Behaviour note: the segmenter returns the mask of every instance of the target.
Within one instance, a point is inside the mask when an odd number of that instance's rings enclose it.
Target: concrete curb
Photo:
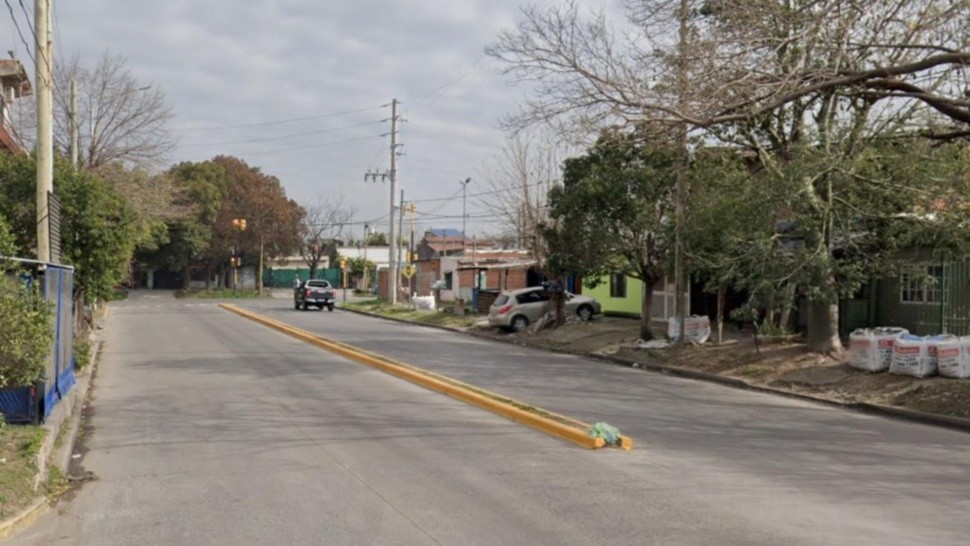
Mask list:
[[[37,489],[47,478],[52,464],[66,473],[70,462],[70,457],[80,429],[81,411],[89,394],[93,372],[100,354],[101,340],[94,338],[92,343],[90,363],[86,370],[76,376],[76,383],[69,393],[52,411],[44,425],[46,433],[37,457],[37,473],[34,478],[34,488]],[[51,500],[46,496],[40,496],[29,506],[13,517],[0,523],[0,541],[30,527],[49,511],[52,505]],[[68,423],[66,434],[60,447],[55,446],[64,421]]]
[[[661,364],[637,362],[626,358],[591,353],[581,354],[551,347],[539,347],[519,342],[513,339],[504,339],[447,326],[423,324],[353,309],[342,310],[358,314],[418,326],[440,329],[484,339],[561,354],[566,354],[594,359],[615,365],[638,368],[649,371],[718,384],[734,388],[759,392],[816,403],[832,407],[918,423],[947,428],[964,432],[970,432],[970,419],[935,414],[891,406],[861,402],[844,402],[752,384],[740,379]]]
[[[359,363],[368,365],[421,386],[466,402],[559,438],[590,449],[606,447],[602,438],[590,438],[587,433],[590,425],[574,419],[553,413],[427,370],[392,360],[381,355],[369,352],[353,346],[331,340],[230,304],[219,304],[222,308],[251,320]],[[621,448],[632,449],[634,443],[627,437],[621,437]]]
[[[51,505],[46,497],[42,497],[35,500],[33,504],[26,508],[16,515],[0,524],[0,540],[4,540],[30,527],[40,519],[45,514],[50,510]]]

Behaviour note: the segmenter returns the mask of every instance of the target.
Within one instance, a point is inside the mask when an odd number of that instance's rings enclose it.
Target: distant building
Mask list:
[[[428,260],[436,258],[461,255],[466,252],[495,248],[494,242],[490,240],[471,238],[466,238],[460,230],[452,229],[430,229],[425,232],[422,239],[417,245],[416,252],[419,260]]]
[[[23,65],[15,59],[0,60],[0,105],[0,149],[16,154],[27,152],[12,126],[10,108],[13,101],[25,95],[29,95],[32,91],[29,79]]]

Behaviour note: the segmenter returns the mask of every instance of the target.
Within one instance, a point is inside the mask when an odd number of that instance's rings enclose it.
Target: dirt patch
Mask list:
[[[509,339],[521,344],[585,355],[608,355],[639,363],[658,364],[739,379],[751,385],[815,397],[842,403],[862,402],[883,404],[950,416],[970,418],[970,380],[957,380],[939,377],[920,379],[883,373],[869,373],[849,367],[843,360],[812,353],[801,343],[783,340],[766,344],[762,342],[756,349],[749,332],[730,330],[725,344],[649,349],[639,348],[639,321],[612,317],[598,317],[589,323],[571,323],[557,329],[509,334],[487,329],[487,335]]]
[[[938,378],[917,386],[895,397],[891,402],[894,405],[906,407],[921,411],[966,418],[970,418],[970,381],[957,381]]]

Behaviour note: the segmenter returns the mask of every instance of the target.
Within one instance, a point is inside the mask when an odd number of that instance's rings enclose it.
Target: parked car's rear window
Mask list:
[[[546,296],[544,292],[540,290],[531,291],[523,293],[516,296],[517,302],[520,304],[536,303],[541,302],[548,301],[548,296]]]
[[[504,306],[509,300],[509,296],[505,294],[503,294],[498,296],[494,302],[493,306]]]
[[[306,282],[306,286],[315,287],[321,287],[325,288],[330,287],[330,283],[325,280],[310,280]]]

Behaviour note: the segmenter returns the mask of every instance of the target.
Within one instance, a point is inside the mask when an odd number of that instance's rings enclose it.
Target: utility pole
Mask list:
[[[78,116],[77,93],[77,83],[75,79],[71,79],[70,96],[71,103],[70,118],[70,160],[73,167],[77,168],[78,164],[78,147],[79,137]]]
[[[685,121],[677,121],[678,148],[676,172],[675,211],[675,285],[676,317],[679,323],[677,344],[681,345],[685,344],[686,320],[687,315],[685,291],[687,290],[684,260],[684,240],[686,229],[685,219],[686,209],[686,191],[688,172],[688,128]],[[684,111],[688,89],[687,72],[689,39],[688,34],[688,0],[681,0],[678,15],[680,25],[679,29],[678,76],[678,102],[680,111]]]
[[[36,174],[37,260],[43,262],[49,262],[51,258],[50,235],[50,222],[48,196],[53,190],[53,146],[52,131],[53,127],[52,86],[52,67],[50,25],[50,0],[35,0],[35,78],[37,86],[36,96],[37,112]]]
[[[468,183],[470,183],[471,179],[470,177],[460,182],[462,185],[463,198],[462,231],[462,250],[463,256],[465,252],[466,240],[466,222],[467,218],[466,209],[466,192]]]
[[[409,207],[410,217],[410,240],[407,263],[410,267],[416,259],[414,243],[415,231],[415,219],[416,205],[412,202]],[[409,293],[412,303],[416,288],[416,284],[415,277],[413,274],[409,279]]]
[[[398,227],[398,234],[400,239],[403,239],[403,223],[405,207],[404,198],[404,191],[403,188],[400,192],[399,220]],[[395,240],[395,246],[396,250],[395,254],[397,263],[401,264],[401,245]],[[398,280],[400,280],[400,271],[398,271]]]
[[[391,104],[392,110],[391,123],[390,168],[390,172],[369,172],[364,175],[365,180],[390,179],[389,234],[388,238],[389,246],[389,296],[392,305],[397,303],[397,281],[398,271],[395,248],[396,244],[394,215],[395,211],[395,194],[397,190],[397,170],[396,166],[397,148],[402,145],[397,143],[397,125],[399,118],[397,111],[398,101],[395,97]]]

